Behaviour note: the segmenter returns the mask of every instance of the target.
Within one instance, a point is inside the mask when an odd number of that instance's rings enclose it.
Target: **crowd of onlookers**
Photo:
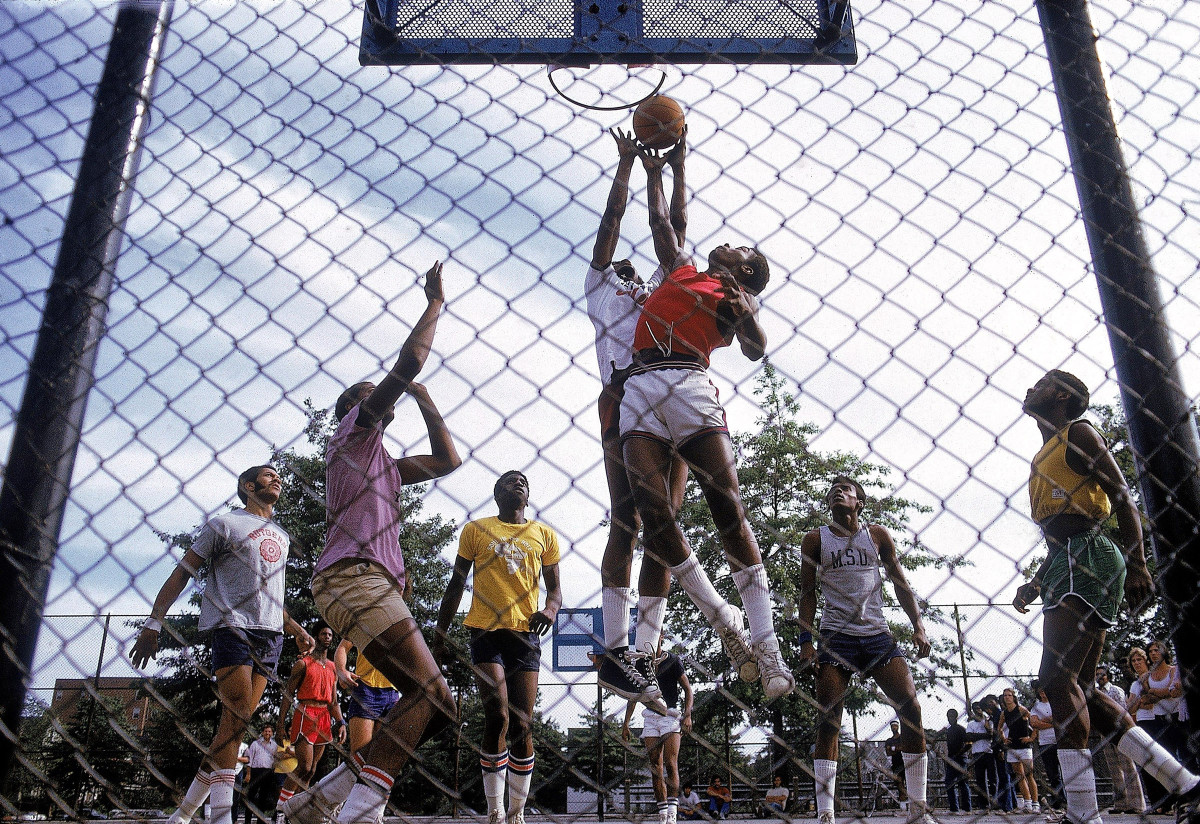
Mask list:
[[[1062,808],[1062,779],[1057,750],[1055,729],[1047,696],[1036,681],[1031,685],[1038,700],[1026,709],[1013,689],[1005,689],[1000,696],[988,694],[974,704],[964,726],[956,710],[947,711],[948,725],[943,735],[947,746],[946,788],[949,811],[954,812],[990,807],[1003,810],[1047,808],[1047,813]],[[1167,644],[1155,640],[1144,649],[1133,647],[1126,661],[1127,673],[1121,673],[1103,663],[1095,671],[1095,688],[1128,709],[1135,722],[1187,766],[1193,762],[1186,748],[1187,707],[1178,670],[1171,662]],[[1107,740],[1093,743],[1111,781],[1114,813],[1168,812],[1175,801],[1152,777],[1139,770]],[[1128,691],[1114,682],[1129,679]],[[1039,789],[1039,771],[1045,783]]]

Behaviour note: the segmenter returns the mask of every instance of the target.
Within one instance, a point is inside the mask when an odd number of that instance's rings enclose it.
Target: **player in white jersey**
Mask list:
[[[186,824],[210,795],[212,824],[231,824],[238,753],[249,719],[260,703],[268,678],[274,677],[282,645],[283,631],[295,637],[302,655],[313,649],[314,640],[290,618],[283,606],[286,562],[290,543],[288,533],[273,520],[273,509],[282,491],[282,480],[272,466],[254,466],[239,475],[237,493],[245,507],[211,518],[160,590],[129,658],[140,669],[157,655],[162,621],[189,581],[207,568],[198,629],[211,633],[212,666],[222,710],[214,739],[197,773],[169,824]]]
[[[799,617],[802,626],[800,667],[817,661],[816,699],[821,716],[814,753],[814,770],[819,824],[833,824],[839,736],[844,697],[853,674],[871,676],[896,709],[900,719],[900,746],[906,788],[910,799],[909,821],[923,822],[926,812],[927,756],[920,709],[911,672],[889,629],[883,613],[881,565],[894,587],[897,599],[913,625],[913,642],[919,659],[931,654],[917,600],[907,581],[891,535],[881,526],[864,524],[859,520],[867,499],[863,487],[850,477],[837,476],[825,500],[832,514],[832,524],[810,532],[803,538]],[[821,640],[819,658],[814,646],[818,578],[825,603],[818,632]]]
[[[640,701],[658,712],[666,712],[651,662],[658,643],[645,650],[630,645],[628,612],[632,560],[641,524],[623,459],[619,418],[625,378],[633,357],[632,343],[643,303],[663,274],[659,268],[648,284],[642,281],[630,260],[613,260],[629,195],[629,178],[638,153],[633,136],[615,128],[612,132],[618,151],[618,165],[606,207],[600,224],[585,285],[587,309],[596,331],[596,350],[603,387],[598,403],[604,459],[610,497],[609,534],[601,566],[604,639],[608,653],[601,664],[600,683],[607,689],[630,700]],[[688,593],[710,620],[741,677],[752,681],[758,677],[741,613],[718,594],[693,554],[676,567],[669,567],[647,551],[639,575],[638,636],[657,637],[661,632],[672,573]],[[682,247],[686,230],[685,140],[681,140],[666,156],[674,172],[671,205],[671,222]],[[675,453],[670,472],[670,494],[677,510],[681,506],[687,481],[687,464]]]

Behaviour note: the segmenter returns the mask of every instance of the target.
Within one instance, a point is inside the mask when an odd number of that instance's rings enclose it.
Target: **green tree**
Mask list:
[[[940,557],[906,534],[909,518],[930,508],[888,493],[889,467],[871,463],[849,452],[822,452],[812,449],[811,440],[819,431],[815,425],[801,420],[797,391],[767,362],[756,382],[755,394],[762,409],[755,432],[733,434],[743,501],[760,547],[777,605],[776,626],[786,658],[794,658],[800,629],[790,619],[798,602],[801,559],[799,550],[804,534],[829,522],[823,499],[834,477],[845,474],[858,480],[871,496],[863,519],[886,527],[895,535],[905,569],[913,570],[937,564],[954,568],[967,562],[961,557]],[[720,688],[723,696],[739,709],[743,719],[771,727],[772,771],[787,770],[787,753],[799,753],[803,762],[815,738],[815,715],[810,701],[815,687],[811,672],[799,673],[798,688],[792,695],[772,703],[763,714],[760,688],[726,680]],[[684,593],[674,588],[669,603],[667,628],[688,647],[693,664],[711,680],[730,669],[717,638]],[[690,480],[681,520],[686,537],[723,596],[736,603],[736,591],[709,513],[695,482]],[[959,669],[956,646],[948,641],[935,642],[933,657],[936,671],[953,674]],[[861,712],[883,696],[856,688],[846,698],[846,712]],[[912,629],[906,622],[893,624],[892,629],[901,645],[908,645]],[[918,688],[929,688],[937,676],[918,671]],[[926,621],[936,621],[940,614],[923,603]]]

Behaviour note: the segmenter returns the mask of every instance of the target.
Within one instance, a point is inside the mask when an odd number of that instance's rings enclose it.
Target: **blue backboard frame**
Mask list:
[[[774,0],[770,25],[763,24],[761,16],[744,21],[748,31],[759,27],[759,36],[743,35],[710,23],[711,31],[679,31],[680,36],[660,36],[664,30],[689,27],[674,17],[646,17],[646,5],[661,0],[529,0],[529,15],[512,18],[513,2],[488,2],[484,0],[367,0],[359,62],[365,65],[526,64],[586,66],[604,63],[632,65],[655,63],[678,64],[730,63],[737,64],[855,64],[858,58],[849,0]],[[730,15],[747,6],[744,0],[683,0]],[[504,13],[510,14],[508,22],[500,21]],[[772,34],[763,37],[764,25]],[[514,36],[495,36],[497,31]],[[696,19],[709,19],[698,13]]]

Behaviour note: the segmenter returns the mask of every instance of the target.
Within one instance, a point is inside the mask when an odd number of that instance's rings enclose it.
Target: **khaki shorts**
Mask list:
[[[394,579],[380,564],[369,561],[351,562],[338,563],[315,574],[311,586],[314,601],[324,619],[335,633],[354,644],[359,650],[363,650],[390,628],[413,618]]]
[[[699,436],[713,432],[728,432],[724,410],[719,400],[717,390],[705,371],[669,368],[638,373],[627,378],[620,410],[620,427],[622,438],[645,437],[680,446]]]

